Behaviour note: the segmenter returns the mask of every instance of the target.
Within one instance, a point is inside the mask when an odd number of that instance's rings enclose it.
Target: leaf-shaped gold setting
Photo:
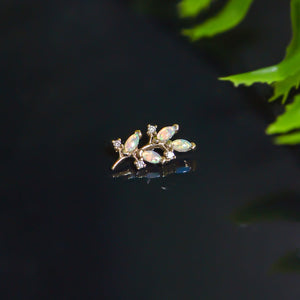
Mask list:
[[[147,128],[147,135],[149,136],[149,140],[147,144],[140,148],[138,148],[139,142],[142,135],[140,130],[138,130],[127,139],[124,145],[121,143],[121,139],[114,140],[112,141],[114,148],[119,154],[119,158],[112,167],[113,171],[118,164],[122,161],[127,158],[132,157],[135,161],[134,163],[137,169],[140,169],[146,167],[145,161],[152,164],[163,164],[172,160],[176,158],[176,157],[173,151],[184,152],[194,149],[196,145],[185,140],[176,140],[174,144],[171,140],[170,140],[173,136],[179,129],[179,125],[175,124],[171,126],[167,126],[163,128],[157,133],[156,130],[157,126],[149,124]],[[163,156],[156,152],[155,149],[163,150]]]
[[[148,162],[153,164],[157,164],[161,162],[162,158],[158,153],[152,150],[146,150],[145,152],[144,150],[142,155],[144,160]]]
[[[174,134],[178,131],[179,127],[176,123],[175,125],[171,126],[168,126],[163,128],[158,132],[157,137],[158,141],[163,142],[165,142],[172,138]]]
[[[136,132],[127,139],[124,146],[124,151],[123,149],[124,154],[132,153],[138,146],[141,135],[141,133],[138,129]]]

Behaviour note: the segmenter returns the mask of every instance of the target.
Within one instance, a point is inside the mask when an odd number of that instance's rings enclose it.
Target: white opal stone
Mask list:
[[[137,147],[139,143],[139,137],[138,133],[135,133],[129,137],[125,143],[124,147],[124,151],[125,153],[129,153],[135,150]]]
[[[144,151],[142,155],[144,160],[150,163],[155,164],[160,163],[162,159],[162,157],[157,153],[154,151],[150,150],[148,151]]]
[[[173,149],[176,151],[181,152],[186,152],[190,150],[191,150],[192,146],[192,144],[188,141],[184,139],[177,139],[172,142]]]
[[[165,127],[160,130],[157,135],[157,139],[162,142],[166,141],[173,137],[174,133],[175,135],[175,130],[174,126],[167,126],[169,127]]]

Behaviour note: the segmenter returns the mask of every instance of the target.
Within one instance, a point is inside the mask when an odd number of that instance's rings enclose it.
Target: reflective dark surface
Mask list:
[[[163,165],[154,165],[148,164],[145,168],[138,170],[134,166],[124,169],[124,166],[122,169],[124,170],[117,172],[112,172],[112,178],[125,178],[129,180],[136,179],[146,179],[148,184],[153,179],[159,178],[163,178],[169,176],[173,174],[177,174],[182,175],[196,170],[196,161],[185,160],[177,159]]]
[[[277,6],[272,5],[273,1],[257,1],[247,19],[238,30],[211,42],[206,41],[206,50],[196,49],[156,18],[136,13],[123,3],[111,0],[99,1],[24,1],[5,1],[0,9],[7,30],[1,35],[2,69],[2,172],[0,215],[0,243],[1,299],[149,299],[154,300],[181,299],[274,299],[295,300],[300,298],[299,278],[300,190],[299,150],[276,147],[264,133],[265,126],[272,120],[275,106],[268,106],[257,89],[234,89],[230,84],[217,81],[218,76],[268,65],[279,60],[289,39],[289,10],[287,1],[279,1]],[[162,126],[177,123],[182,127],[177,135],[197,142],[197,151],[180,155],[181,162],[185,160],[195,166],[190,172],[176,175],[176,165],[169,176],[161,176],[163,170],[157,169],[157,179],[141,178],[135,173],[132,179],[116,178],[110,168],[116,157],[111,148],[111,140],[120,137],[125,140],[136,128],[145,132],[148,122]],[[130,163],[115,172],[132,170]]]

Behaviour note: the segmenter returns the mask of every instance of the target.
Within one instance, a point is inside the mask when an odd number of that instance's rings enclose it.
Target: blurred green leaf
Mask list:
[[[230,217],[233,222],[240,225],[245,225],[260,222],[275,222],[279,221],[300,222],[300,195],[292,190],[282,190],[272,194],[266,195],[249,203],[245,204],[234,211]],[[300,251],[298,250],[290,252],[276,261],[272,266],[270,272],[300,272]]]
[[[268,100],[271,102],[282,96],[282,103],[285,103],[289,94],[290,90],[294,87],[297,89],[299,87],[300,81],[300,71],[299,71],[292,76],[289,76],[284,79],[280,81],[278,81],[273,84],[274,88],[274,93],[272,97]]]
[[[293,37],[288,47],[287,46],[286,57],[287,58],[295,54],[295,52],[299,51],[300,47],[300,1],[298,0],[291,0],[291,15],[292,27]]]
[[[292,133],[280,136],[275,138],[275,144],[280,145],[295,145],[300,143],[300,132],[294,132],[296,133]]]
[[[223,9],[216,16],[209,19],[202,24],[198,25],[193,28],[183,30],[183,34],[189,38],[194,41],[201,38],[206,37],[210,37],[228,30],[231,29],[240,23],[246,15],[253,0],[229,0]],[[194,1],[189,0],[193,3]]]
[[[299,195],[291,191],[287,190],[285,191],[279,191],[273,194],[267,195],[253,201],[252,201],[237,209],[230,215],[231,219],[234,223],[241,224],[249,224],[257,222],[270,222],[279,221],[300,222],[300,208]]]
[[[182,0],[178,5],[179,16],[183,18],[190,17],[194,17],[198,15],[203,9],[207,8],[212,1],[213,0]]]
[[[291,0],[291,12],[293,35],[292,41],[287,48],[286,55],[282,62],[276,65],[264,68],[255,71],[219,78],[222,80],[228,80],[234,83],[235,87],[241,84],[248,85],[258,82],[265,83],[274,85],[274,95],[271,97],[270,102],[283,95],[283,103],[287,98],[290,91],[293,87],[298,88],[300,83],[300,0]]]
[[[284,113],[278,117],[274,123],[270,124],[266,131],[267,134],[271,134],[286,133],[292,130],[299,129],[300,129],[300,95],[298,95],[293,102],[293,103],[286,105],[286,109],[285,113]]]
[[[291,13],[292,27],[293,37],[288,47],[287,47],[285,59],[287,59],[292,56],[300,50],[300,1],[296,0],[292,0],[291,3]],[[294,87],[299,88],[300,82],[300,71],[298,71],[292,76],[290,76],[281,81],[275,82],[274,85],[274,93],[272,97],[271,97],[269,101],[273,101],[282,96],[283,96],[282,102],[285,103],[290,91]]]
[[[284,104],[292,88],[298,89],[300,85],[300,0],[291,0],[291,9],[292,39],[286,50],[286,54],[283,60],[278,64],[249,72],[220,78],[220,80],[226,80],[230,81],[236,86],[243,84],[248,86],[257,82],[272,85],[274,88],[274,94],[268,101],[273,101],[282,96],[282,101]],[[203,23],[192,28],[183,30],[183,34],[194,41],[204,37],[210,37],[223,32],[232,28],[241,22],[247,13],[253,1],[254,0],[228,0],[223,9],[215,16],[209,19]],[[300,128],[300,96],[295,99],[294,103],[287,106],[285,113],[278,117],[276,121],[267,128],[267,134],[285,134],[275,138],[275,144],[285,144],[294,145],[300,143],[300,132],[290,132]],[[211,0],[182,0],[179,4],[179,13],[181,17],[194,17],[211,3]]]
[[[276,261],[273,265],[271,269],[272,272],[294,273],[300,273],[300,252],[298,249],[287,254]]]
[[[251,85],[256,82],[266,83],[271,84],[275,82],[286,80],[286,81],[295,75],[300,71],[300,51],[289,58],[285,59],[279,64],[264,68],[249,72],[225,77],[219,79],[224,80],[228,80],[233,82],[235,86],[242,84],[247,85]]]

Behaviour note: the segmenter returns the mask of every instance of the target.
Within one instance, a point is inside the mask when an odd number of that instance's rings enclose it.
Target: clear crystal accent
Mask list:
[[[138,170],[139,169],[146,167],[146,165],[143,160],[137,160],[139,161],[135,161],[135,164]]]
[[[175,158],[175,154],[171,151],[169,151],[165,153],[165,157],[168,159],[174,159]]]
[[[150,134],[154,134],[156,131],[156,127],[158,126],[150,125],[149,123],[148,128],[148,129],[147,133]]]
[[[115,148],[120,148],[121,146],[121,140],[119,139],[117,140],[113,140],[112,143]]]

